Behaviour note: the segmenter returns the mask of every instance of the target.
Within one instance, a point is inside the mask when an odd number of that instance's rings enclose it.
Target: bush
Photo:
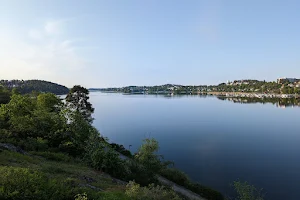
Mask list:
[[[209,200],[222,200],[224,199],[223,195],[219,192],[212,189],[208,187],[206,187],[197,183],[192,183],[188,176],[179,170],[178,170],[174,168],[166,168],[162,170],[160,174],[171,181],[188,189],[196,193]]]
[[[248,184],[250,183],[245,182],[235,181],[233,184],[235,190],[238,196],[237,200],[263,200],[263,198],[262,189],[259,190],[254,187],[255,186]]]
[[[82,189],[74,188],[71,182],[67,180],[63,181],[59,181],[55,179],[50,179],[42,173],[37,171],[31,170],[27,168],[11,167],[0,167],[0,199],[13,199],[17,200],[26,199],[51,200],[64,199],[74,199],[75,194],[82,192]]]
[[[140,187],[140,185],[135,183],[131,181],[127,186],[126,195],[131,198],[129,199],[138,200],[179,200],[181,199],[174,191],[166,189],[165,187],[161,186],[156,186],[153,184],[152,184],[147,187]]]
[[[47,183],[47,181],[44,176],[40,173],[24,168],[4,167],[0,167],[0,195],[1,199],[45,199],[45,195],[43,190]]]
[[[133,156],[131,152],[129,150],[125,149],[126,148],[122,145],[117,144],[115,143],[111,143],[110,146],[115,150],[125,156],[131,158],[133,158]]]
[[[101,170],[108,173],[113,176],[119,178],[124,178],[128,172],[128,171],[125,165],[125,161],[121,159],[119,154],[109,147],[109,145],[101,138],[97,135],[93,134],[86,143],[84,156],[84,160],[92,167],[98,170]]]
[[[190,182],[190,181],[187,175],[181,171],[177,169],[173,168],[166,168],[162,170],[161,170],[160,174],[164,177],[170,180],[179,185],[184,186],[188,183]]]
[[[224,200],[224,199],[223,195],[219,192],[208,187],[201,185],[197,183],[194,183],[190,182],[186,185],[185,186],[186,188],[200,195],[208,200]]]
[[[127,173],[127,175],[124,180],[131,181],[133,180],[143,186],[146,186],[150,184],[151,183],[158,183],[155,173],[152,172],[146,169],[145,167],[138,163],[132,160],[126,160],[126,165],[128,168],[129,173]]]

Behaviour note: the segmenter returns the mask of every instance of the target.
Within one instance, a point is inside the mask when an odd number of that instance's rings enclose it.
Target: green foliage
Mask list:
[[[80,155],[83,153],[86,146],[86,142],[89,138],[90,135],[97,135],[97,137],[100,135],[98,131],[87,122],[84,118],[79,112],[75,111],[75,113],[73,113],[71,121],[68,126],[67,131],[69,133],[66,139],[65,144],[64,142],[62,146],[61,144],[61,148],[65,148],[70,155]]]
[[[125,180],[129,181],[132,180],[133,180],[143,186],[146,186],[152,183],[158,183],[158,181],[156,177],[156,174],[151,171],[148,170],[142,165],[133,160],[126,160],[126,165],[128,169],[129,172],[126,175]]]
[[[9,103],[1,106],[1,114],[6,121],[10,126],[10,130],[13,132],[18,133],[19,138],[20,137],[25,137],[35,131],[34,125],[33,112],[34,109],[36,104],[35,100],[25,96],[19,95],[12,95],[11,99]]]
[[[142,141],[145,142],[141,145],[139,149],[137,154],[135,156],[135,160],[144,166],[146,169],[155,173],[159,172],[164,166],[169,164],[171,163],[165,163],[162,161],[162,157],[163,156],[155,154],[158,152],[159,148],[159,143],[153,138],[150,139],[148,138]]]
[[[43,188],[46,184],[46,180],[43,176],[43,175],[39,173],[34,171],[30,171],[29,169],[22,168],[4,167],[0,167],[0,197],[4,199],[42,199],[43,194],[42,193]]]
[[[136,200],[179,200],[181,199],[174,191],[166,189],[165,187],[161,186],[156,186],[153,184],[151,184],[147,187],[140,187],[140,185],[135,183],[135,182],[130,181],[127,186],[126,195],[131,198],[129,199]]]
[[[88,200],[88,197],[86,193],[82,193],[84,194],[79,194],[75,195],[75,200]]]
[[[14,138],[9,138],[6,142],[13,144],[20,147],[21,148],[27,151],[44,151],[48,149],[49,148],[48,143],[48,141],[44,139],[37,137],[39,138],[35,138],[29,137],[21,140],[17,140]]]
[[[53,93],[59,95],[67,94],[69,91],[70,90],[66,87],[55,83],[39,80],[26,80],[28,81],[20,80],[1,80],[0,82],[0,86],[1,84],[4,86],[10,89],[15,89],[15,92],[13,93],[27,94],[32,93],[30,92],[35,91],[43,93]]]
[[[38,108],[45,110],[49,112],[58,112],[60,111],[62,107],[62,103],[60,99],[55,95],[51,93],[47,93],[43,94],[39,94],[37,97],[37,104]]]
[[[9,102],[10,100],[11,93],[8,89],[4,87],[0,84],[0,104],[5,104]]]
[[[85,88],[78,85],[75,85],[70,91],[66,97],[66,101],[71,109],[72,110],[79,112],[87,122],[92,123],[93,119],[92,116],[91,116],[94,111],[94,109],[89,101],[88,102],[89,96],[89,91]]]
[[[160,171],[160,175],[161,175],[166,178],[170,180],[179,185],[185,186],[186,185],[190,182],[190,180],[188,176],[186,174],[179,170],[174,168],[165,168]]]
[[[49,160],[57,161],[61,161],[68,162],[72,161],[71,157],[70,157],[67,155],[63,153],[58,153],[46,151],[45,152],[41,152],[33,151],[35,152],[31,152],[31,154],[40,156]]]
[[[183,186],[190,190],[200,195],[208,200],[224,200],[224,199],[223,195],[219,192],[210,188],[197,183],[188,182],[190,183],[187,184]]]
[[[115,151],[108,145],[106,141],[99,137],[98,132],[95,131],[94,133],[90,135],[89,139],[86,142],[85,150],[84,159],[90,166],[98,170],[101,170],[106,172],[110,174],[115,177],[122,178],[126,176],[128,170],[126,169],[125,165],[125,161],[121,160],[119,154]]]
[[[125,156],[130,158],[134,158],[130,151],[126,149],[125,148],[123,145],[120,145],[115,143],[111,143],[110,146],[115,150]]]
[[[49,145],[54,145],[55,140],[61,140],[60,136],[66,124],[66,120],[63,116],[58,109],[61,105],[60,100],[56,98],[56,96],[52,94],[40,94],[37,98],[28,96],[16,95],[15,94],[11,97],[11,101],[7,104],[1,106],[0,115],[1,121],[13,134],[19,138],[35,137],[40,137],[49,140]],[[46,100],[47,97],[50,100]]]
[[[188,176],[181,171],[177,169],[173,168],[164,168],[160,173],[162,176],[172,181],[177,184],[182,186],[196,193],[209,200],[223,200],[224,198],[221,193],[210,188],[197,183],[192,182]]]
[[[72,190],[67,182],[60,182],[54,179],[50,179],[40,172],[26,168],[12,167],[0,167],[0,199],[38,199],[42,200],[55,199],[71,199],[74,195]]]
[[[233,185],[235,190],[237,194],[237,199],[235,200],[263,200],[263,198],[262,189],[259,190],[252,185],[251,185],[247,182],[234,181]]]

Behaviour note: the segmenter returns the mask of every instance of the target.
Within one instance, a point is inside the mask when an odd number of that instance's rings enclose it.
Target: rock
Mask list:
[[[20,153],[25,155],[29,155],[28,153],[23,150],[19,147],[17,147],[11,144],[5,143],[0,143],[0,148],[3,149],[9,150],[11,151]]]
[[[79,184],[79,187],[86,187],[90,188],[94,190],[101,191],[105,191],[97,187],[93,186],[89,184]]]
[[[84,180],[88,183],[92,183],[97,181],[96,180],[92,178],[85,176],[81,177],[80,179]]]

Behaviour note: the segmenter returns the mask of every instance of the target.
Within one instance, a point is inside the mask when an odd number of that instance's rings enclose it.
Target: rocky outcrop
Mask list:
[[[29,155],[28,153],[23,150],[19,147],[17,147],[11,144],[5,143],[0,143],[0,149],[3,149],[11,151],[20,153],[25,155]]]

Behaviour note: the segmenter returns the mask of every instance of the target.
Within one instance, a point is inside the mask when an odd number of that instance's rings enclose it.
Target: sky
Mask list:
[[[132,85],[157,85],[170,83],[188,85],[217,84],[228,80],[247,79],[255,79],[273,81],[280,77],[300,77],[300,0],[104,0],[88,0],[84,1],[72,0],[0,0],[0,79],[40,79],[55,82],[71,87],[76,84],[88,87],[118,87]]]

